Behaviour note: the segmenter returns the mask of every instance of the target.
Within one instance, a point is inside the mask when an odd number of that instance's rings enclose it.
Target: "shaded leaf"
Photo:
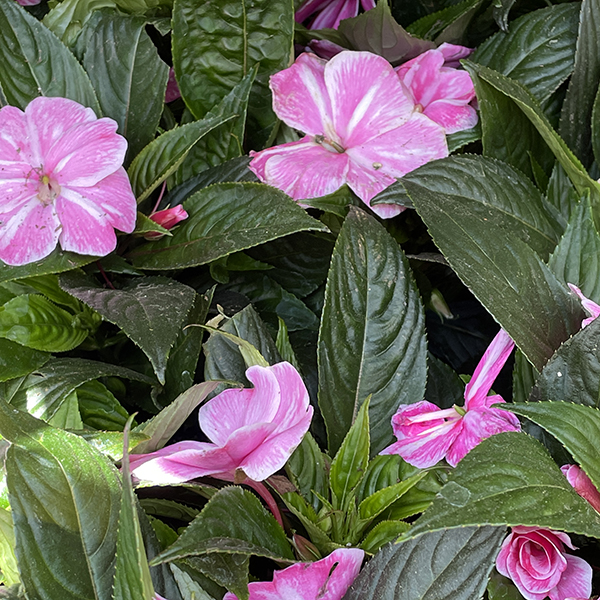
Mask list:
[[[292,200],[279,190],[263,184],[251,183],[222,183],[201,190],[184,202],[184,207],[190,217],[182,222],[171,237],[143,245],[128,254],[136,267],[147,269],[177,269],[205,264],[224,256],[303,230],[326,230],[324,226],[308,215]]]
[[[87,381],[77,388],[75,392],[79,411],[82,420],[86,426],[105,431],[122,431],[129,417],[127,412],[108,388],[98,381]]]
[[[65,0],[54,6],[44,17],[43,20],[44,25],[54,33],[67,46],[72,47],[77,41],[82,30],[90,18],[94,15],[95,11],[105,8],[116,8],[116,3],[112,0]]]
[[[5,381],[26,375],[45,364],[51,356],[47,353],[32,349],[6,339],[0,339],[0,382]]]
[[[447,28],[460,19],[476,10],[481,3],[481,0],[465,0],[433,13],[422,18],[412,23],[406,28],[411,35],[428,40],[433,40]]]
[[[398,405],[422,399],[425,390],[426,372],[426,347],[423,309],[406,260],[399,246],[377,222],[358,209],[352,209],[345,221],[335,247],[328,279],[320,331],[318,352],[320,385],[319,403],[327,428],[330,453],[336,452],[367,396],[372,395],[369,413],[371,444],[371,453],[375,454],[392,441],[390,420]]]

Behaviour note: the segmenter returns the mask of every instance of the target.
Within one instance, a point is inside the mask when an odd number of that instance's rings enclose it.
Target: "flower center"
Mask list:
[[[38,193],[37,195],[41,202],[45,205],[51,204],[60,193],[61,192],[61,188],[57,181],[51,178],[47,175],[43,175],[39,181]]]
[[[335,141],[327,138],[323,135],[316,135],[313,140],[318,144],[322,145],[326,149],[331,152],[344,153],[345,149],[341,145]]]
[[[415,105],[414,110],[415,112],[422,113],[424,112],[424,108],[423,105],[418,103],[418,104]]]

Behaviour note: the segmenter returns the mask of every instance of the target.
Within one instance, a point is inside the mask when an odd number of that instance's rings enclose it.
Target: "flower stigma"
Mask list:
[[[328,139],[324,135],[320,134],[314,137],[314,141],[318,144],[322,145],[326,149],[331,152],[344,153],[345,149],[339,144],[333,140]]]
[[[51,178],[47,175],[43,175],[40,180],[40,182],[37,195],[41,202],[45,205],[51,204],[61,192],[61,188],[57,181]]]

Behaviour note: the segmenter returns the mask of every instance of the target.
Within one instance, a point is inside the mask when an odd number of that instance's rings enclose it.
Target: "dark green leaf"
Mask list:
[[[138,454],[153,452],[162,448],[183,424],[187,418],[206,398],[217,386],[220,382],[208,381],[194,386],[189,389],[150,420],[141,426],[137,430],[144,434],[150,436],[148,440],[141,443],[135,449]]]
[[[316,198],[304,199],[302,203],[309,207],[339,216],[343,218],[347,215],[349,206],[358,206],[362,203],[346,183],[342,187],[328,195]]]
[[[205,118],[236,115],[234,119],[228,121],[205,136],[192,148],[175,175],[176,183],[184,182],[209,168],[217,166],[233,158],[240,157],[243,153],[243,147],[247,110],[250,91],[255,78],[257,68],[255,67],[229,93]]]
[[[540,103],[544,103],[569,76],[573,70],[575,45],[577,37],[577,25],[579,17],[579,4],[565,3],[534,11],[527,14],[512,22],[509,31],[505,30],[496,34],[484,42],[471,57],[472,61],[488,67],[526,86],[533,95]]]
[[[593,219],[589,198],[584,197],[576,208],[574,213],[562,239],[550,258],[549,263],[550,268],[560,281],[577,285],[586,296],[596,301],[600,301],[600,238]]]
[[[128,451],[128,424],[125,430],[124,437],[123,464],[122,470],[123,488],[119,518],[116,558],[116,566],[113,593],[113,600],[154,600],[154,592],[137,512],[137,504],[131,481]]]
[[[544,211],[539,194],[527,180],[504,164],[481,157],[452,157],[428,165],[404,177],[403,182],[419,213],[427,225],[434,240],[459,276],[512,338],[532,363],[540,369],[563,341],[580,328],[581,312],[565,287],[560,284],[535,251],[546,257],[556,240],[555,226]]]
[[[413,35],[424,39],[433,40],[447,28],[466,15],[472,14],[481,4],[481,0],[465,0],[422,18],[408,26],[407,31]]]
[[[468,527],[431,532],[405,542],[386,546],[365,567],[345,595],[343,600],[394,600],[398,598],[405,600],[432,600],[440,598],[450,598],[454,600],[469,600],[482,597],[495,559],[505,534],[505,527]]]
[[[129,415],[108,388],[98,381],[87,381],[77,388],[75,392],[79,411],[82,420],[85,425],[99,430],[110,431],[122,431],[129,417]]]
[[[310,230],[325,230],[324,226],[314,219],[282,192],[272,187],[256,183],[224,183],[214,185],[199,191],[183,204],[190,217],[182,222],[172,237],[143,245],[129,254],[135,266],[147,269],[177,269],[205,264],[219,258],[299,231]]]
[[[378,552],[383,546],[397,539],[402,534],[406,532],[410,527],[409,523],[402,521],[391,521],[387,520],[378,523],[364,538],[360,546],[366,552],[374,554]]]
[[[491,575],[488,583],[487,590],[489,600],[523,600],[523,598],[514,584],[511,580],[494,571]]]
[[[352,209],[345,221],[335,247],[328,279],[319,338],[319,376],[320,380],[319,403],[327,427],[330,453],[336,452],[367,396],[372,395],[369,416],[371,435],[371,451],[374,455],[393,440],[390,420],[398,406],[423,398],[426,378],[426,345],[424,327],[424,312],[406,260],[400,247],[376,221],[358,209]]]
[[[508,19],[509,13],[516,0],[499,0],[498,2],[494,3],[493,14],[495,20],[498,25],[502,31],[507,32],[508,30]]]
[[[369,431],[369,416],[368,409],[371,398],[367,398],[362,404],[354,421],[343,441],[331,464],[329,482],[332,493],[334,508],[346,511],[353,491],[358,486],[364,475],[369,461],[370,440]]]
[[[401,465],[404,461],[399,455],[393,454],[391,455],[378,455],[371,460],[357,489],[356,496],[359,502],[372,495],[378,490],[391,486],[401,481],[402,477],[401,472]]]
[[[527,359],[520,350],[517,350],[515,357],[515,365],[513,371],[513,402],[523,402],[527,401],[536,382],[539,373]]]
[[[159,381],[164,384],[166,366],[170,351],[193,304],[195,297],[194,289],[170,279],[159,277],[148,277],[135,279],[121,290],[106,289],[81,273],[73,272],[62,276],[60,280],[62,288],[95,310],[107,320],[119,326],[133,342],[137,344],[149,358]]]
[[[53,416],[67,396],[83,383],[105,376],[117,376],[153,385],[156,381],[132,370],[117,366],[89,360],[70,358],[54,358],[25,378],[10,400],[11,404],[19,409],[26,410],[36,417],[46,420]]]
[[[600,515],[588,503],[575,492],[542,445],[526,434],[509,432],[494,435],[484,440],[459,463],[429,509],[417,520],[413,527],[404,537],[414,537],[424,532],[480,524],[511,526],[521,525],[553,529],[600,538]]]
[[[121,494],[118,473],[106,458],[92,448],[80,437],[49,426],[27,414],[16,411],[5,403],[0,402],[0,435],[11,442],[6,459],[7,482],[12,513],[15,526],[16,552],[23,584],[29,597],[47,600],[78,600],[85,599],[110,600],[115,569],[119,506]]]
[[[338,29],[350,42],[355,50],[368,51],[382,56],[394,66],[413,58],[426,51],[435,47],[433,42],[420,39],[411,35],[398,24],[392,16],[391,11],[387,2],[378,2],[376,7],[356,17],[343,20]]]
[[[160,58],[154,45],[144,29],[145,19],[114,14],[96,13],[88,25],[95,32],[90,38],[83,59],[83,64],[95,89],[103,115],[113,118],[119,125],[118,132],[128,139],[127,163],[153,140],[162,113],[169,68]]]
[[[88,76],[72,54],[45,26],[16,3],[11,0],[0,0],[0,86],[7,102],[12,105],[24,108],[31,100],[40,95],[64,97],[76,101],[85,106],[93,108],[97,115],[100,115],[100,109]]]
[[[81,344],[88,334],[88,330],[82,326],[78,318],[55,305],[43,296],[35,294],[27,294],[16,297],[0,307],[0,337],[5,338],[27,347],[46,352],[62,352],[70,350]]]
[[[249,116],[248,127],[258,149],[267,139],[277,120],[271,108],[271,94],[267,84],[270,75],[288,67],[292,56],[294,21],[292,0],[245,0],[241,1],[225,0],[215,3],[196,0],[175,0],[173,11],[173,56],[175,70],[183,98],[196,118],[202,118],[231,91],[253,68],[256,64],[260,63],[254,87],[250,97],[248,112]]]
[[[177,562],[177,565],[195,578],[199,576],[206,577],[215,584],[233,592],[241,600],[248,600],[248,580],[249,556],[244,554],[233,554],[229,555],[217,553],[200,556],[192,556]],[[223,594],[223,590],[218,594],[218,598]]]
[[[600,320],[595,320],[561,346],[542,371],[538,379],[533,398],[541,400],[576,402],[582,404],[595,407],[600,407],[600,349],[598,345],[598,335],[600,335]]]
[[[448,151],[451,154],[471,143],[481,140],[482,134],[481,121],[473,127],[473,128],[456,132],[447,136]]]
[[[541,427],[557,439],[581,466],[597,488],[600,487],[600,466],[598,446],[598,440],[600,436],[600,414],[597,408],[566,402],[537,402],[524,404],[508,405],[511,411],[518,415],[526,417]]]
[[[560,126],[559,130],[566,143],[586,167],[590,166],[593,160],[591,138],[591,125],[592,111],[600,80],[600,0],[582,0],[573,74],[571,78],[561,113]]]
[[[276,340],[276,346],[278,351],[281,356],[283,361],[286,361],[293,365],[296,370],[301,371],[300,367],[293,348],[290,342],[288,329],[284,320],[280,317],[278,317],[278,328]]]
[[[441,408],[449,408],[456,404],[462,404],[464,400],[465,387],[464,383],[456,373],[447,365],[430,354],[428,355],[428,366],[427,385],[425,395],[425,399],[435,404]]]
[[[0,382],[5,381],[26,375],[45,364],[51,356],[47,353],[32,349],[6,339],[0,339]]]
[[[223,117],[214,117],[180,126],[165,132],[151,142],[135,157],[128,170],[133,189],[139,203],[146,199],[159,185],[178,169],[193,146],[206,134],[234,117],[234,115],[227,115]]]
[[[576,207],[579,205],[580,197],[562,166],[557,162],[553,169],[546,191],[546,198],[550,208],[557,212],[557,216],[563,222],[565,228]]]

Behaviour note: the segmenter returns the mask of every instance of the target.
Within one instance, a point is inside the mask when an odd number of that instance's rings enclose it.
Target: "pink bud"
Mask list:
[[[181,93],[176,80],[175,77],[174,69],[171,67],[169,71],[169,75],[167,85],[165,97],[165,102],[169,103],[181,97]]]
[[[172,208],[162,210],[151,214],[149,218],[156,223],[169,230],[181,221],[187,219],[189,215],[180,204]],[[157,232],[149,232],[144,235],[145,239],[152,241],[162,238],[164,234]]]
[[[600,493],[588,476],[578,465],[568,465],[562,465],[561,470],[571,485],[580,496],[589,502],[596,511],[600,512]]]

